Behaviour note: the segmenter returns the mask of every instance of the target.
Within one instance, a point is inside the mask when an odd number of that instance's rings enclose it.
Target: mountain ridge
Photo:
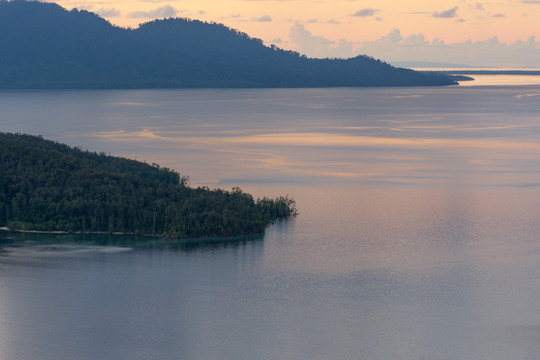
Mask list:
[[[85,10],[67,10],[56,4],[17,0],[9,2],[0,1],[0,60],[0,89],[116,88],[241,88],[397,86],[428,86],[457,84],[447,75],[426,74],[394,67],[382,61],[363,55],[348,59],[312,59],[293,51],[284,50],[274,46],[265,46],[262,41],[220,24],[182,18],[172,18],[147,22],[134,29],[117,27],[95,14]]]

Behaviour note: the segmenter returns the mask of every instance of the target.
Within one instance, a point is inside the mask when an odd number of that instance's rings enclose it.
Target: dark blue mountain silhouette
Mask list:
[[[94,13],[76,9],[69,11],[56,4],[20,1],[0,1],[0,89],[39,88],[159,88],[252,87],[305,87],[455,85],[451,77],[440,74],[427,74],[394,67],[386,63],[364,55],[348,59],[313,59],[272,46],[266,46],[259,40],[220,24],[178,18],[152,21],[141,25],[135,29],[127,29],[114,26]]]

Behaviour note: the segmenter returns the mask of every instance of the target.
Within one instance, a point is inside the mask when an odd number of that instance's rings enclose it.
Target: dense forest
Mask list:
[[[151,21],[133,29],[116,27],[94,13],[75,9],[68,11],[56,4],[17,0],[19,1],[0,1],[0,89],[97,88],[139,88],[308,87],[452,85],[457,83],[446,74],[427,74],[395,67],[365,55],[347,59],[314,59],[273,46],[265,46],[262,41],[220,24],[177,18]]]
[[[165,236],[178,238],[212,236],[227,236],[260,233],[275,219],[292,216],[296,213],[294,201],[286,197],[254,200],[252,196],[235,187],[232,191],[213,190],[203,187],[194,188],[188,185],[188,178],[172,170],[160,166],[78,149],[38,137],[18,134],[0,133],[0,225],[13,230],[28,230],[82,232],[118,232]]]

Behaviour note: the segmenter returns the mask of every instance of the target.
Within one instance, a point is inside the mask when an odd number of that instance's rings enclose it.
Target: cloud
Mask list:
[[[253,19],[254,21],[261,22],[272,22],[272,18],[268,15],[264,15],[264,16],[257,18]]]
[[[353,51],[352,43],[344,39],[341,39],[337,42],[325,38],[321,36],[315,36],[301,24],[297,22],[291,28],[289,32],[289,38],[295,45],[296,50],[302,54],[306,55],[309,57],[320,57],[324,58],[329,57],[344,58],[348,58],[352,56],[352,49]]]
[[[282,39],[280,38],[276,38],[272,40],[268,43],[275,44],[279,44],[283,43]]]
[[[157,8],[153,10],[147,11],[136,11],[129,14],[129,17],[134,18],[165,18],[174,17],[178,12],[178,10],[174,8],[169,5],[165,5],[165,6]]]
[[[522,0],[522,3],[529,4],[540,4],[540,0]]]
[[[438,12],[437,11],[433,12],[432,16],[436,18],[452,18],[457,17],[457,12],[458,8],[457,6],[450,9]]]
[[[540,42],[533,36],[525,40],[518,40],[512,43],[503,43],[496,37],[489,38],[483,41],[474,41],[469,40],[453,43],[446,43],[438,38],[428,42],[423,34],[412,34],[404,37],[398,29],[394,29],[384,36],[376,40],[362,43],[354,50],[354,54],[366,54],[389,62],[398,61],[417,61],[464,64],[474,66],[495,66],[508,67],[537,66],[540,55]]]
[[[480,3],[476,2],[475,4],[475,8],[478,10],[485,11],[485,10],[484,6]]]
[[[96,13],[102,17],[107,18],[117,17],[120,16],[121,12],[119,10],[112,8],[101,8],[94,11]]]
[[[359,17],[368,17],[373,16],[376,12],[380,11],[379,10],[371,8],[364,8],[350,15],[350,16]]]
[[[316,19],[310,19],[305,23],[316,23],[319,21]]]
[[[501,13],[498,13],[493,15],[490,17],[495,18],[504,18],[507,16]]]
[[[404,38],[402,37],[399,29],[394,29],[390,31],[388,35],[382,37],[378,40],[376,42],[383,45],[392,45],[399,44]]]
[[[338,21],[333,19],[331,19],[326,22],[329,24],[340,24],[342,23]]]

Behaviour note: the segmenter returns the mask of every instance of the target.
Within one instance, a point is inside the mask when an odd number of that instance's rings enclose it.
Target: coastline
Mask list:
[[[144,234],[129,233],[117,232],[80,232],[58,231],[31,230],[11,229],[7,227],[0,227],[0,231],[9,232],[25,233],[46,234],[69,234],[92,235],[133,235],[153,237],[162,237],[158,235]]]
[[[234,240],[232,239],[245,240],[251,238],[256,238],[264,236],[265,231],[255,233],[251,233],[232,235],[216,236],[218,235],[204,235],[196,237],[174,238],[169,238],[165,236],[156,234],[129,233],[127,232],[80,232],[58,231],[29,230],[11,229],[7,227],[0,227],[0,233],[12,233],[35,234],[67,235],[97,235],[105,236],[109,235],[121,237],[122,236],[133,236],[176,241],[203,241],[208,242],[219,241]],[[268,229],[272,224],[267,227]]]

